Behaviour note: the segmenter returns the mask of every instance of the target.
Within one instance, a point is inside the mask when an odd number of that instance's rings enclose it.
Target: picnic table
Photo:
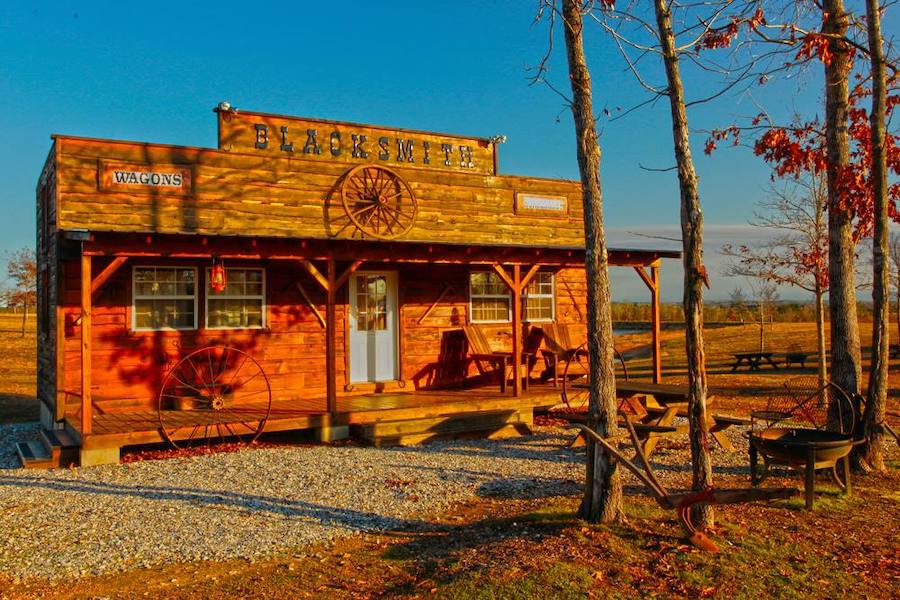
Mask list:
[[[620,400],[619,411],[625,418],[632,417],[638,431],[645,455],[649,457],[653,452],[660,438],[688,433],[689,425],[674,425],[675,417],[687,417],[689,390],[687,385],[659,384],[629,380],[616,382],[616,393]],[[725,434],[725,430],[732,426],[749,424],[749,420],[724,414],[708,413],[709,421],[709,431],[717,442],[727,451],[734,451],[734,446]],[[708,394],[707,403],[711,405],[714,395]],[[575,384],[583,386],[588,384]]]
[[[778,364],[772,360],[773,352],[745,352],[743,353],[733,353],[735,360],[732,366],[731,373],[735,372],[742,364],[746,363],[750,371],[759,371],[764,360],[775,369],[779,368]]]

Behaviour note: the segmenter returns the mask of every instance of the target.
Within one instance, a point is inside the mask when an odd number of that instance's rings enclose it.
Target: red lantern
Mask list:
[[[223,264],[221,260],[217,258],[214,258],[212,267],[210,273],[210,286],[213,291],[217,293],[220,293],[225,290],[226,284],[226,272]]]

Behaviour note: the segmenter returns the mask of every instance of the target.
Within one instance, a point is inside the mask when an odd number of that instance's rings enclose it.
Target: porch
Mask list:
[[[215,412],[191,410],[180,411],[167,434],[176,441],[202,443],[223,441],[246,433],[247,423],[265,419],[263,433],[303,430],[311,430],[317,439],[324,441],[349,436],[375,444],[412,444],[433,440],[476,435],[482,437],[506,437],[530,433],[534,409],[555,406],[560,400],[560,389],[548,383],[534,382],[517,397],[500,392],[496,384],[452,389],[397,391],[338,396],[335,413],[324,410],[325,398],[288,401],[273,400],[270,411],[263,407],[230,412],[226,410]],[[81,448],[82,462],[98,464],[117,461],[121,447],[165,443],[158,411],[142,410],[91,415],[91,434],[84,436],[80,415],[67,416],[64,422],[65,430]]]
[[[93,233],[68,241],[70,260],[65,292],[68,303],[57,307],[57,353],[55,420],[62,423],[80,448],[82,465],[117,461],[119,447],[173,441],[253,436],[264,426],[265,431],[313,430],[321,441],[335,440],[353,434],[376,443],[414,443],[442,435],[478,432],[497,435],[527,429],[534,407],[557,404],[558,390],[541,384],[527,390],[519,377],[512,377],[511,396],[492,386],[473,388],[472,360],[461,327],[472,320],[469,273],[477,270],[495,277],[507,295],[509,322],[488,322],[491,346],[510,355],[512,364],[521,364],[531,333],[542,324],[526,322],[523,296],[537,274],[553,274],[552,321],[584,328],[583,306],[586,301],[582,249],[574,248],[391,242],[204,238],[189,236],[141,236]],[[255,270],[263,282],[263,326],[247,329],[205,328],[196,306],[208,316],[203,297],[194,300],[193,329],[147,331],[135,326],[134,275],[140,269],[192,271],[192,283],[212,260],[223,260],[240,271]],[[246,356],[238,364],[256,364],[271,382],[271,411],[241,403],[239,415],[223,404],[213,413],[166,406],[165,419],[155,407],[168,374],[181,358],[197,349],[229,347]],[[354,329],[362,319],[355,317],[361,277],[381,279],[390,283],[385,313],[391,340],[368,355],[354,352]],[[661,371],[659,344],[659,259],[678,255],[661,251],[611,249],[609,264],[633,269],[649,289],[652,308],[650,377],[659,382]],[[376,371],[361,379],[355,371],[354,356],[393,357],[386,375]],[[166,397],[173,399],[183,395],[176,391]],[[246,394],[262,393],[251,386]]]

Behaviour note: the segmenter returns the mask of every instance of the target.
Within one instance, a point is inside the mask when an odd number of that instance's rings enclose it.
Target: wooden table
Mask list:
[[[779,365],[772,360],[773,352],[748,352],[744,353],[733,353],[735,360],[732,366],[731,372],[735,372],[743,363],[746,363],[750,371],[756,371],[760,370],[762,361],[765,361],[775,369],[779,369]]]
[[[689,425],[673,425],[675,417],[687,417],[689,390],[687,385],[659,384],[627,380],[616,382],[616,393],[620,400],[619,411],[633,416],[638,424],[649,426],[658,430],[646,430],[642,436],[644,452],[648,458],[653,452],[660,438],[689,432]],[[734,425],[748,425],[750,420],[721,414],[709,413],[709,431],[717,442],[727,451],[734,451],[734,446],[725,434],[725,430]],[[707,395],[707,403],[711,404],[714,397],[711,393]],[[587,383],[575,385],[587,387]]]

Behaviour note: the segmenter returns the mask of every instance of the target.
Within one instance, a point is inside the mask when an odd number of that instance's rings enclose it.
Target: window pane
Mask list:
[[[137,328],[150,328],[154,329],[173,328],[181,329],[194,327],[194,300],[137,299],[135,303],[135,323]]]
[[[209,327],[237,328],[248,327],[262,327],[262,301],[258,299],[217,299],[209,298],[208,305],[207,323]]]
[[[138,282],[149,282],[154,280],[154,274],[155,270],[151,268],[136,268],[134,272],[135,276],[135,280]]]
[[[509,318],[509,301],[504,299],[488,298],[484,298],[476,302],[474,299],[472,305],[473,313],[472,317],[473,321],[507,321]]]
[[[140,267],[134,269],[134,326],[139,329],[189,329],[195,327],[195,300],[196,289],[193,281],[195,277],[194,270],[174,267]]]

